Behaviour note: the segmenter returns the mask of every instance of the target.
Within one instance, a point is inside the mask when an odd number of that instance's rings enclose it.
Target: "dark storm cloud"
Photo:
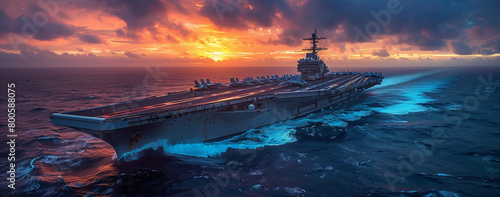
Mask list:
[[[218,0],[214,1],[206,0],[204,5],[200,10],[200,14],[206,17],[215,24],[220,27],[243,29],[248,27],[248,22],[261,27],[268,27],[272,25],[277,13],[279,13],[287,17],[293,13],[291,8],[285,0],[264,0],[242,1],[227,1]]]
[[[303,8],[300,8],[299,15],[293,20],[301,27],[309,27],[310,30],[316,25],[333,42],[362,42],[371,41],[373,36],[382,35],[393,35],[398,37],[398,44],[404,43],[417,46],[422,50],[435,50],[446,47],[446,40],[460,38],[465,32],[462,24],[465,17],[463,13],[465,9],[463,5],[450,3],[451,1],[390,1],[371,1],[355,0],[331,1],[311,0],[304,4]],[[337,32],[338,29],[342,30]]]
[[[91,53],[70,54],[66,53],[59,54],[49,50],[37,48],[37,47],[25,44],[19,44],[18,48],[20,53],[12,53],[0,51],[0,68],[11,67],[88,67],[115,66],[120,67],[129,66],[161,64],[163,62],[179,62],[192,63],[209,62],[214,60],[203,58],[195,58],[183,57],[154,59],[138,58],[143,57],[147,55],[140,53],[126,52],[124,56],[118,53],[110,52],[114,55],[110,57],[102,56],[97,56]],[[0,49],[10,49],[10,44],[0,44]],[[78,49],[79,51],[83,52],[83,49]]]
[[[372,55],[380,57],[389,57],[390,55],[386,49],[380,49],[382,50],[374,51],[373,50]]]
[[[14,25],[15,27],[13,20],[9,17],[8,17],[4,11],[0,8],[0,36],[2,36],[9,32],[15,31],[14,30]]]
[[[438,50],[446,46],[446,40],[438,38],[433,38],[431,37],[418,34],[412,34],[408,35],[399,35],[398,38],[397,42],[393,44],[409,44],[415,46],[417,46],[419,50]]]
[[[117,56],[109,57],[97,56],[91,53],[81,54],[73,54],[65,53],[59,54],[52,52],[54,51],[40,49],[36,47],[24,44],[19,44],[19,53],[0,52],[0,58],[2,61],[0,67],[47,67],[62,66],[66,67],[77,66],[81,67],[96,66],[103,66],[118,65],[122,66],[127,65],[139,64],[145,60],[141,59],[131,59],[124,56]]]
[[[49,50],[45,50],[39,49],[35,47],[27,45],[26,45],[19,47],[20,51],[20,56],[21,54],[24,58],[31,59],[46,59],[51,57],[55,57],[59,56],[55,53]]]
[[[91,58],[95,58],[96,56],[90,53],[88,54],[67,54],[69,53],[57,54],[52,51],[40,49],[36,47],[25,44],[21,44],[18,46],[19,54],[15,53],[0,52],[0,59],[4,60],[2,66],[13,66],[17,65],[28,66],[38,65],[41,62],[45,62],[49,65],[54,65],[54,60],[59,61],[71,60],[75,60],[83,62]]]
[[[483,45],[483,47],[490,48],[495,51],[498,52],[500,52],[500,39],[496,38],[498,39],[487,40],[489,41]]]
[[[486,55],[490,55],[495,54],[495,51],[490,49],[482,49],[478,52],[481,54]]]
[[[145,55],[143,54],[137,54],[132,52],[128,52],[128,51],[124,53],[124,55],[130,58],[142,58],[140,57]]]
[[[221,1],[216,0],[215,2],[209,1],[211,0],[206,0],[204,6],[200,10],[200,14],[208,18],[211,22],[220,27],[235,28],[239,29],[248,27],[243,17],[243,14],[238,7],[234,7]]]
[[[459,40],[461,41],[452,41],[450,44],[450,48],[451,48],[453,53],[461,55],[469,55],[473,53],[473,49],[466,43],[465,42],[464,40]]]
[[[35,39],[40,40],[53,40],[58,38],[72,36],[75,32],[74,27],[61,23],[56,22],[49,19],[47,23],[43,25],[38,26],[33,23],[33,17],[29,17],[26,15],[22,15],[15,19],[11,19],[4,11],[5,10],[0,9],[0,36],[4,36],[11,32],[18,34],[22,34],[31,36]]]
[[[179,0],[150,0],[146,1],[130,0],[110,0],[106,1],[98,0],[89,0],[83,1],[75,2],[75,6],[85,9],[98,9],[122,19],[126,24],[126,31],[121,29],[115,30],[118,36],[125,36],[129,38],[137,39],[141,37],[137,33],[146,30],[150,31],[155,37],[157,33],[155,26],[157,25],[161,25],[179,33],[181,36],[188,36],[192,32],[185,28],[181,23],[177,23],[168,18],[167,17],[168,13],[173,10],[188,14]]]
[[[179,43],[179,41],[169,34],[166,36],[166,38],[167,40],[173,43]]]
[[[114,0],[107,2],[107,9],[114,15],[122,19],[127,25],[128,29],[139,29],[153,26],[160,22],[163,17],[159,17],[167,12],[167,8],[163,1],[157,0],[142,1],[132,0]]]
[[[276,13],[284,14],[282,15],[285,17],[291,16],[292,12],[291,8],[285,0],[275,0],[271,1],[267,0],[254,0],[248,2],[252,9],[247,11],[244,16],[247,20],[252,21],[259,25],[259,26],[268,27],[273,24],[273,20],[276,16]]]
[[[463,0],[465,1],[447,0],[438,1],[432,0],[411,1],[405,0],[375,0],[371,1],[361,0],[310,0],[303,3],[298,3],[283,1],[252,1],[241,3],[237,5],[225,4],[228,8],[222,13],[223,19],[219,17],[220,13],[213,6],[218,4],[208,0],[199,12],[217,26],[224,28],[246,28],[250,26],[267,27],[273,24],[280,26],[283,30],[278,38],[261,42],[269,44],[283,44],[291,46],[296,46],[302,43],[301,38],[309,34],[311,30],[317,27],[320,35],[325,35],[332,43],[349,42],[371,42],[374,36],[392,36],[396,37],[394,44],[409,44],[421,50],[440,50],[454,45],[457,52],[462,53],[467,52],[466,46],[457,46],[461,43],[447,44],[452,41],[456,42],[465,37],[470,40],[486,40],[498,38],[500,34],[500,1],[491,0],[483,1]],[[282,18],[277,17],[277,13],[282,14]],[[488,48],[484,50],[494,50]]]
[[[302,38],[304,35],[304,30],[294,30],[293,29],[285,31],[279,35],[279,39],[270,39],[267,41],[259,41],[263,44],[270,44],[277,45],[281,44],[291,46],[297,46],[301,44],[302,44],[302,39],[298,39],[298,38]]]
[[[187,14],[187,12],[182,6],[180,0],[150,0],[146,1],[130,0],[84,0],[80,1],[72,1],[64,6],[69,6],[92,11],[99,10],[117,17],[126,22],[126,28],[116,30],[116,34],[121,37],[125,37],[133,39],[139,39],[141,31],[148,30],[156,39],[159,34],[156,30],[155,25],[161,25],[184,37],[191,35],[191,31],[184,27],[181,23],[173,21],[168,18],[168,13],[173,10]],[[63,12],[59,10],[57,17],[49,16],[47,24],[40,27],[36,26],[36,33],[33,33],[33,38],[40,40],[52,40],[63,37],[75,36],[84,41],[90,43],[98,43],[94,36],[81,36],[80,31],[75,27],[63,23],[56,20],[63,18]],[[22,28],[26,29],[27,20],[29,26],[33,26],[33,15],[36,13],[47,13],[37,5],[38,1],[31,1],[25,5],[26,11],[22,15],[14,19],[10,18],[3,10],[8,8],[0,8],[0,38],[11,32],[22,35]],[[30,28],[27,33],[33,32]]]
[[[100,44],[105,42],[96,35],[90,34],[77,34],[77,36],[81,41],[91,44]]]
[[[34,36],[35,39],[40,40],[52,40],[63,37],[67,37],[72,36],[75,32],[75,30],[71,26],[61,23],[48,23],[48,24],[40,28],[39,29],[38,33]]]
[[[121,29],[116,29],[115,32],[118,37],[123,37],[125,34],[123,30]]]

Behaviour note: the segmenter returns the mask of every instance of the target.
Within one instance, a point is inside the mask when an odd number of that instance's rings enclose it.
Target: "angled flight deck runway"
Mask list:
[[[216,102],[239,99],[252,96],[262,95],[294,90],[292,91],[298,92],[312,90],[320,90],[326,87],[339,87],[349,82],[353,82],[358,81],[361,77],[357,75],[353,75],[351,76],[341,76],[327,80],[315,81],[314,85],[306,87],[283,86],[279,86],[275,83],[258,86],[247,87],[242,89],[226,88],[218,90],[211,90],[210,94],[208,94],[201,96],[193,96],[178,100],[170,100],[167,95],[165,98],[166,102],[121,111],[98,115],[98,117],[110,118],[127,116],[128,115],[136,115],[138,114],[164,110],[189,107],[190,103],[205,104]]]

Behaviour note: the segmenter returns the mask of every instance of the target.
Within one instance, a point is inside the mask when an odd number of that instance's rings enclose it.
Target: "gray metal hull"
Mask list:
[[[282,98],[276,98],[263,100],[259,102],[263,106],[259,109],[255,110],[227,111],[219,111],[216,109],[212,109],[169,118],[163,121],[145,125],[130,127],[114,130],[100,130],[78,129],[102,139],[114,147],[118,158],[127,152],[142,148],[146,145],[164,139],[168,140],[168,144],[185,143],[197,143],[215,141],[230,137],[252,129],[304,116],[319,110],[333,106],[336,106],[345,101],[349,100],[358,95],[360,91],[354,90],[345,93],[332,95],[323,95],[299,97],[290,96]]]

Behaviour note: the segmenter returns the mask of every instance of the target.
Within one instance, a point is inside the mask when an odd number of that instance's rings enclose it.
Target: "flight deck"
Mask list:
[[[135,116],[154,112],[178,110],[186,109],[190,107],[235,100],[266,95],[272,95],[281,92],[294,92],[315,91],[319,90],[324,91],[328,91],[333,90],[353,84],[361,84],[368,80],[370,76],[364,76],[360,74],[352,75],[339,75],[326,78],[322,80],[309,81],[307,85],[301,86],[278,86],[279,81],[267,84],[238,87],[223,87],[215,89],[189,91],[173,93],[162,96],[160,96],[106,106],[69,112],[64,113],[67,114],[109,119],[112,118],[120,118],[130,116]]]

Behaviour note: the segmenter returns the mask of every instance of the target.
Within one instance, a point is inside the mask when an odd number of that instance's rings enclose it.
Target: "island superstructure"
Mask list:
[[[316,36],[316,28],[311,37],[307,37],[302,40],[311,40],[312,46],[311,48],[302,49],[307,51],[311,51],[313,53],[307,53],[305,58],[298,60],[298,70],[301,74],[302,78],[309,80],[315,80],[323,78],[324,76],[329,70],[325,63],[319,58],[318,53],[320,50],[324,50],[327,48],[317,47],[317,43],[322,39],[327,39],[324,37],[320,37]]]
[[[364,73],[344,71],[340,72],[330,72],[327,66],[318,56],[318,51],[325,49],[317,46],[318,41],[326,38],[317,36],[316,32],[303,40],[311,40],[313,47],[305,49],[312,52],[306,54],[305,58],[299,60],[297,67],[299,74],[291,74],[256,76],[246,77],[241,81],[237,78],[231,78],[229,84],[217,83],[212,83],[209,79],[196,81],[194,88],[188,91],[169,93],[165,95],[79,110],[52,114],[51,119],[52,123],[70,127],[97,137],[112,145],[116,152],[118,159],[127,152],[142,148],[148,144],[167,139],[168,144],[185,143],[206,143],[229,138],[249,130],[304,116],[320,110],[339,106],[343,103],[353,99],[365,90],[375,85],[380,84],[383,78],[381,73]]]

